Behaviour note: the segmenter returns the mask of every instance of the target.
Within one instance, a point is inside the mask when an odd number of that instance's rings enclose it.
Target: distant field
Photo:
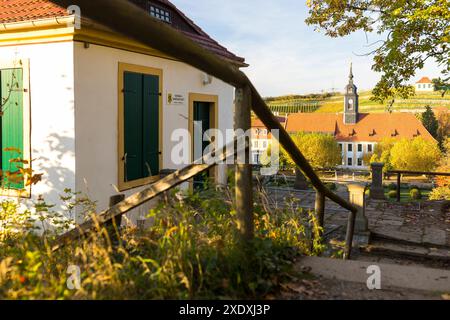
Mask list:
[[[450,94],[445,95],[443,98],[439,92],[431,92],[429,93],[419,93],[408,99],[396,99],[393,108],[394,111],[415,112],[420,112],[424,110],[426,105],[430,105],[432,108],[437,107],[445,107],[450,110]],[[342,112],[343,108],[344,98],[343,94],[336,94],[332,96],[328,95],[322,96],[317,96],[311,99],[310,97],[307,98],[291,96],[287,96],[276,98],[270,98],[270,101],[267,101],[269,105],[277,105],[284,104],[289,105],[303,103],[310,103],[313,101],[319,104],[319,108],[315,112],[329,113]],[[371,91],[359,92],[359,100],[360,112],[382,112],[386,110],[386,104],[382,104],[378,102],[370,100],[371,95]]]

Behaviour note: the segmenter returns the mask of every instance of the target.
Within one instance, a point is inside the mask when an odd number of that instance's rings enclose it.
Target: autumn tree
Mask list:
[[[383,171],[385,172],[393,169],[393,167],[391,163],[391,150],[395,142],[396,141],[392,138],[386,138],[381,141],[375,145],[374,151],[371,155],[370,160],[367,162],[367,159],[362,159],[367,163],[371,163],[376,162],[384,163]]]
[[[441,148],[445,150],[445,146],[446,140],[450,135],[450,112],[447,110],[443,111],[438,112],[437,119],[438,123],[437,138],[441,146]]]
[[[437,139],[438,137],[438,130],[439,124],[433,111],[430,106],[426,105],[428,106],[425,107],[426,109],[421,115],[420,119],[422,123],[427,130],[433,137]]]
[[[317,133],[298,133],[293,135],[292,134],[292,139],[306,158],[314,168],[333,168],[337,165],[341,164],[342,158],[340,149],[338,144],[332,135]],[[284,162],[288,165],[295,166],[295,164],[285,150],[281,149],[281,162]]]
[[[421,171],[433,171],[438,166],[441,156],[441,152],[436,142],[426,140],[420,136],[413,139],[406,139],[406,138],[398,140],[394,143],[390,151],[390,162],[393,168],[398,170]]]
[[[392,104],[396,95],[405,98],[413,94],[414,90],[408,83],[411,78],[415,76],[416,70],[423,68],[426,61],[433,58],[441,69],[442,77],[437,80],[441,86],[450,83],[450,8],[448,0],[348,0],[344,1],[328,0],[308,0],[309,14],[306,20],[307,24],[316,26],[319,31],[324,31],[327,36],[334,37],[343,37],[358,31],[378,34],[381,39],[372,44],[373,50],[366,54],[373,55],[373,70],[381,73],[381,78],[373,90],[374,98],[380,101],[390,100]]]
[[[450,177],[442,176],[438,176],[436,179],[436,188],[433,189],[430,195],[430,200],[450,200]],[[445,152],[444,156],[443,156],[439,166],[437,169],[438,172],[450,172],[450,137],[447,137],[443,144]]]

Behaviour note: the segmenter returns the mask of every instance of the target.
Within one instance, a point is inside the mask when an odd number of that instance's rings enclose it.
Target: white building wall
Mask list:
[[[366,141],[358,142],[345,142],[339,141],[338,143],[342,145],[342,154],[343,160],[341,168],[361,170],[367,169],[370,167],[366,163],[362,162],[362,165],[358,165],[358,158],[362,158],[368,153],[373,153],[376,143],[374,142],[364,142]],[[352,166],[348,165],[348,158],[352,158]],[[358,144],[362,145],[362,151],[358,151]],[[369,145],[373,146],[372,147],[372,152],[369,152]],[[349,145],[352,145],[352,151],[349,151]]]
[[[109,197],[117,192],[113,186],[118,184],[118,66],[119,62],[163,69],[163,164],[160,168],[179,169],[184,165],[175,165],[171,160],[172,147],[177,143],[171,141],[171,135],[174,130],[181,128],[188,129],[188,114],[189,92],[195,93],[219,95],[218,112],[219,129],[233,129],[233,104],[234,88],[217,79],[207,86],[203,84],[203,72],[196,69],[184,63],[102,46],[92,45],[87,49],[80,43],[75,43],[75,87],[76,147],[77,160],[76,165],[76,189],[88,194],[90,198],[98,202],[99,210],[107,207]],[[185,95],[185,105],[167,105],[166,92],[181,94]],[[219,180],[223,181],[225,177],[225,166],[221,166],[219,173]],[[143,188],[136,188],[124,192],[127,196]]]
[[[31,200],[36,200],[41,194],[48,203],[60,205],[59,195],[65,187],[75,190],[75,139],[74,116],[74,93],[73,42],[61,42],[59,43],[37,44],[4,47],[0,47],[0,56],[2,60],[28,59],[30,67],[31,149],[32,168],[35,173],[43,173],[42,181],[33,187],[31,191]],[[29,199],[19,199],[25,204],[31,204]],[[0,201],[7,199],[18,199],[14,198],[0,197]]]
[[[416,83],[415,86],[415,90],[418,91],[425,92],[429,92],[434,91],[434,85],[430,83]]]

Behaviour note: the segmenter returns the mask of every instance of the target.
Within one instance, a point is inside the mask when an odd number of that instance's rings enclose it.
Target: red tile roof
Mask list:
[[[58,6],[47,0],[0,0],[0,23],[6,23],[23,21],[47,18],[64,16],[68,16],[67,10]]]
[[[353,125],[343,123],[343,114],[311,113],[289,114],[286,129],[289,132],[316,132],[329,133],[334,135],[338,141],[359,142],[378,142],[385,138],[412,138],[420,136],[428,140],[435,140],[413,113],[360,113],[358,122]]]
[[[260,119],[256,118],[252,118],[251,123],[251,127],[254,128],[266,128],[266,127]],[[283,126],[286,120],[286,118],[285,117],[277,116],[276,117],[276,118]]]
[[[34,20],[47,18],[67,16],[68,14],[67,10],[55,4],[48,0],[0,0],[0,23],[7,23]],[[195,32],[190,32],[179,30],[192,40],[208,50],[223,58],[230,60],[240,65],[245,65],[245,59],[237,56],[228,50],[213,39],[182,12],[168,0],[155,0],[169,7],[185,21]]]
[[[418,81],[415,83],[432,83],[432,81],[427,77],[423,77]]]

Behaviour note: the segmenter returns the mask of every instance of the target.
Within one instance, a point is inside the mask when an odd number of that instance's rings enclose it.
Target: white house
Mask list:
[[[109,197],[117,192],[116,188],[128,196],[159,178],[160,169],[178,169],[182,167],[171,160],[172,147],[178,142],[172,140],[174,130],[182,128],[192,131],[192,121],[203,120],[203,129],[216,128],[223,130],[233,128],[233,87],[165,54],[113,32],[107,28],[92,21],[82,18],[80,27],[76,16],[46,0],[0,0],[0,64],[2,111],[1,150],[3,181],[0,190],[0,200],[21,198],[25,201],[42,196],[48,202],[60,205],[59,195],[65,187],[84,193],[97,202],[99,210],[107,207]],[[246,66],[243,59],[230,52],[210,37],[167,0],[132,0],[150,15],[170,25],[222,58],[240,67]],[[27,161],[23,165],[26,170],[31,165],[34,172],[43,174],[41,183],[28,187],[22,180],[5,183],[6,172],[17,174],[19,164],[11,160],[19,157]],[[225,166],[219,166],[214,173],[219,182],[226,178]],[[197,136],[192,143],[194,149],[203,142]],[[190,158],[195,158],[192,150]]]
[[[418,81],[416,82],[415,87],[415,91],[418,92],[429,92],[434,91],[434,86],[431,80],[427,77],[423,77]]]

